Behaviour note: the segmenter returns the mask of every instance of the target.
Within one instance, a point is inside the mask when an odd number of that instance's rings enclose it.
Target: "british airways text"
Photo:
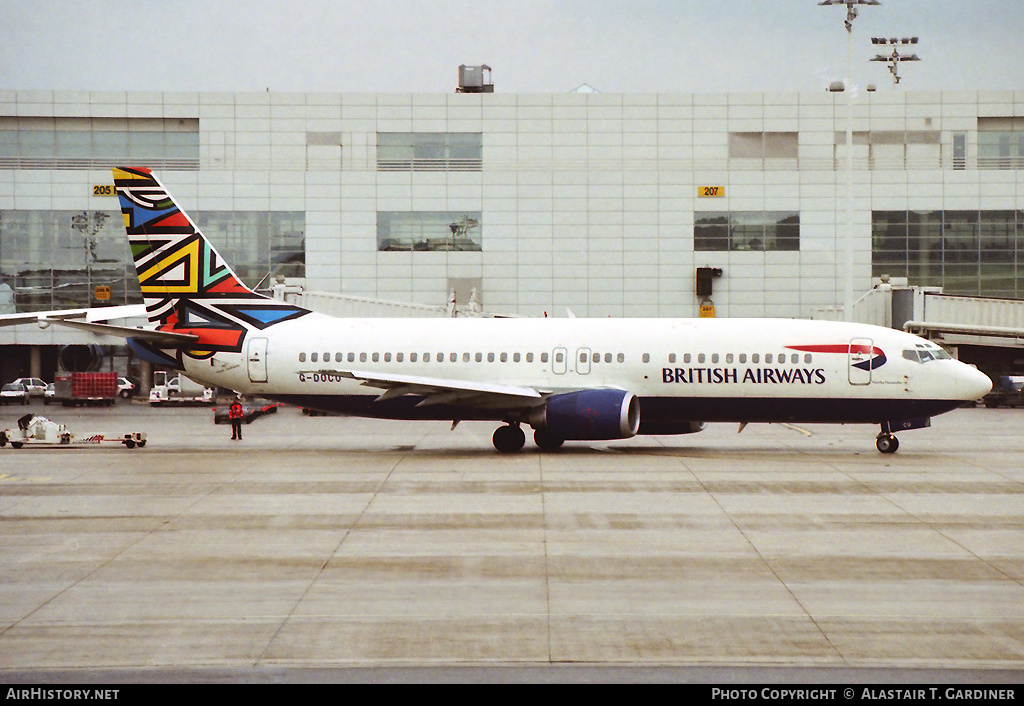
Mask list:
[[[774,384],[811,384],[820,385],[826,382],[823,368],[810,369],[802,368],[745,368],[741,374],[738,368],[666,368],[662,369],[663,383],[697,384],[704,383],[716,384],[737,383]]]

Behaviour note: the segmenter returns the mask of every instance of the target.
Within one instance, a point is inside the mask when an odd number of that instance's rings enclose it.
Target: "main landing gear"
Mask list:
[[[499,453],[514,453],[520,451],[525,443],[525,434],[518,423],[510,423],[497,429],[494,433],[492,439],[493,445]],[[544,428],[536,428],[534,435],[534,441],[541,450],[548,451],[553,451],[561,447],[565,440],[560,437],[552,434]]]
[[[876,447],[878,451],[884,454],[891,454],[897,451],[899,444],[898,438],[894,434],[884,431],[879,433],[876,439]]]
[[[519,424],[510,424],[497,428],[492,437],[492,442],[497,451],[501,453],[514,453],[520,451],[525,443],[525,434]]]

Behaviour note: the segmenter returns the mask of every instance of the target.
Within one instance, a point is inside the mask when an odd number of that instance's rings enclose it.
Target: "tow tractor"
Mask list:
[[[146,434],[142,432],[133,432],[121,434],[113,434],[95,433],[78,436],[69,432],[65,425],[55,423],[45,417],[27,414],[18,420],[18,429],[6,429],[0,432],[0,448],[9,444],[16,450],[26,446],[41,446],[98,445],[104,442],[113,442],[122,444],[129,449],[146,446]]]

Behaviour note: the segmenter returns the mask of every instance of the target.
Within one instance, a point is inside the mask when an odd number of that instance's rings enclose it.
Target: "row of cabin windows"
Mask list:
[[[342,353],[333,353],[333,362],[386,362],[405,363],[406,353],[396,353]],[[692,362],[717,364],[724,360],[727,365],[737,361],[741,364],[748,363],[748,355],[728,353],[723,356],[718,353],[694,355],[687,353],[682,355],[682,362],[687,365]],[[599,353],[581,349],[578,354],[580,363],[602,363],[625,363],[625,354]],[[534,363],[535,353],[491,353],[486,354],[486,362],[495,362]],[[764,356],[764,363],[795,364],[800,363],[800,355],[783,353],[776,355],[767,352]],[[445,362],[446,354],[441,352],[434,354],[413,352],[408,354],[408,362]],[[308,354],[309,363],[331,362],[332,356],[330,352]],[[462,362],[484,362],[485,354],[465,352],[461,354]],[[556,351],[554,355],[555,362],[560,363],[564,362],[565,351]],[[460,354],[453,352],[446,355],[449,362],[459,362]],[[757,364],[761,361],[761,354],[754,353],[749,356],[750,363]],[[677,353],[668,354],[668,363],[677,364]],[[549,354],[544,352],[539,355],[540,363],[549,362]],[[307,362],[307,352],[299,352],[298,362]],[[803,363],[810,364],[812,360],[810,353],[803,355]],[[649,363],[651,357],[649,353],[643,353],[642,363]]]
[[[710,357],[710,364],[717,364],[724,358],[725,364],[732,364],[736,359],[741,365],[749,362],[747,353],[741,353],[734,357],[733,353],[728,353],[723,356],[715,352],[709,356],[703,353],[696,355],[696,362],[701,365],[707,362]],[[784,364],[788,363],[795,364],[800,363],[800,355],[796,353],[791,354],[781,353],[776,355],[768,353],[763,356],[765,364]],[[757,364],[761,362],[761,354],[754,353],[749,356],[750,363]],[[686,364],[693,362],[694,358],[689,352],[682,356],[682,362]],[[804,353],[803,362],[808,365],[813,361],[810,353]],[[668,355],[668,363],[677,363],[677,355],[673,353]]]
[[[454,352],[447,354],[440,352],[435,354],[427,353],[420,354],[413,352],[407,355],[402,352],[394,353],[388,352],[358,353],[350,352],[345,354],[339,352],[333,354],[333,362],[386,362],[405,362],[407,356],[409,362],[430,362],[434,360],[439,363],[447,360],[453,363],[458,362],[460,358],[459,354]],[[525,354],[517,352],[511,354],[504,352],[496,354],[492,352],[486,354],[479,352],[473,354],[465,352],[461,354],[461,362],[483,362],[486,358],[487,362],[506,362],[510,360],[515,363],[523,362],[532,363],[535,359],[535,354],[531,352]],[[309,362],[331,362],[332,357],[330,352],[319,353],[314,351],[308,355]],[[549,354],[545,352],[540,354],[539,358],[542,363],[548,362]],[[300,352],[298,356],[299,362],[306,362],[308,353]]]

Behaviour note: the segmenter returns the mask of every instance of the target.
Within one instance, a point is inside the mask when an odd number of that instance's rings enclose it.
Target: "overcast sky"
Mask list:
[[[846,74],[845,7],[819,6],[815,0],[135,0],[0,0],[0,89],[99,90],[448,93],[455,89],[459,64],[490,65],[497,93],[565,93],[584,83],[604,92],[757,92],[818,91]],[[1024,0],[881,0],[882,5],[863,7],[853,27],[853,84],[875,84],[879,90],[1024,90]],[[920,36],[920,43],[912,49],[922,60],[901,65],[902,82],[895,88],[885,64],[868,61],[878,53],[871,36]]]

